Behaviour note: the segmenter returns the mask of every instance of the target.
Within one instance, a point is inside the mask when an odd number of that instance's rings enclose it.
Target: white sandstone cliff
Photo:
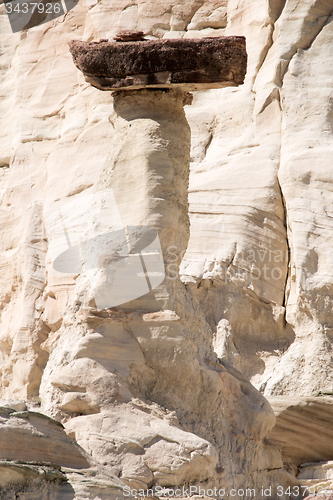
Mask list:
[[[0,180],[1,198],[0,349],[1,363],[0,394],[4,407],[15,407],[13,400],[24,401],[28,408],[63,421],[66,430],[26,412],[16,403],[17,413],[1,409],[0,443],[17,439],[17,427],[33,450],[30,461],[54,462],[54,471],[12,463],[13,459],[29,461],[16,444],[11,455],[2,444],[1,466],[9,479],[0,483],[4,500],[30,482],[32,499],[107,499],[121,495],[121,485],[177,485],[187,483],[241,487],[298,484],[283,468],[280,452],[266,440],[275,420],[273,412],[263,395],[270,400],[279,422],[270,437],[283,449],[285,461],[332,460],[333,447],[331,430],[333,382],[332,359],[332,282],[333,200],[332,193],[333,104],[332,87],[333,1],[165,0],[81,0],[66,16],[21,33],[12,34],[4,6],[0,4]],[[78,199],[108,186],[110,171],[139,157],[137,191],[148,189],[143,178],[150,152],[149,141],[133,143],[127,125],[116,115],[111,94],[91,87],[74,65],[68,49],[69,40],[112,38],[120,28],[138,29],[155,38],[246,35],[249,64],[244,86],[195,93],[192,105],[184,107],[191,134],[191,169],[189,181],[190,231],[185,215],[178,226],[171,211],[164,214],[171,227],[162,238],[177,249],[176,264],[183,255],[179,277],[168,291],[162,291],[153,305],[138,302],[130,316],[110,316],[92,309],[91,296],[84,276],[64,275],[54,270],[46,224],[59,201]],[[112,187],[125,202],[128,225],[140,223],[141,213],[131,206],[130,174],[115,176]],[[189,134],[184,116],[171,137],[180,144],[177,155],[188,154],[183,148]],[[52,449],[65,442],[73,462],[63,463]],[[328,437],[316,443],[314,458],[309,450],[319,431]],[[186,205],[186,190],[179,186],[180,202]],[[174,253],[166,254],[167,265],[173,265]],[[50,438],[46,454],[38,452]],[[148,116],[145,126],[156,132]],[[165,105],[165,128],[170,109]],[[296,415],[291,426],[289,416],[294,410]],[[285,443],[293,442],[292,453]]]

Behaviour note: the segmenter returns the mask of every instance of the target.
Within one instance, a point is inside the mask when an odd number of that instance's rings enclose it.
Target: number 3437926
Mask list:
[[[43,13],[48,14],[58,14],[62,11],[59,3],[45,3],[47,4],[41,3],[19,3],[15,4],[15,2],[6,2],[5,5],[7,14],[16,13],[20,13],[24,14],[29,13],[33,14],[36,11],[41,14]]]

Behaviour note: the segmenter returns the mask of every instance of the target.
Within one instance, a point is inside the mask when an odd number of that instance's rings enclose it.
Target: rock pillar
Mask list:
[[[180,261],[186,249],[189,236],[188,191],[190,152],[190,130],[185,115],[183,106],[192,102],[192,95],[178,90],[168,90],[164,91],[144,89],[131,91],[114,92],[114,115],[111,119],[115,127],[114,148],[100,184],[102,189],[112,188],[124,226],[145,226],[156,229],[160,240],[166,276],[176,277]]]

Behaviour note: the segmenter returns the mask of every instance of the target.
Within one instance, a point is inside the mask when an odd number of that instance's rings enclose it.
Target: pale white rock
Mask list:
[[[297,481],[282,470],[282,459],[277,450],[263,441],[274,424],[274,416],[266,401],[243,376],[230,366],[217,362],[211,346],[211,333],[202,313],[179,280],[178,266],[188,238],[187,194],[189,158],[189,131],[183,109],[187,96],[177,92],[163,93],[146,91],[114,96],[115,113],[110,117],[115,129],[112,156],[107,160],[99,182],[100,189],[113,191],[124,227],[145,224],[159,230],[159,238],[164,255],[172,251],[174,277],[169,276],[149,293],[116,309],[103,310],[93,307],[94,296],[88,290],[88,281],[84,274],[76,279],[76,286],[67,306],[62,325],[47,347],[50,357],[43,375],[40,390],[44,411],[66,422],[66,430],[98,463],[111,467],[112,472],[132,487],[169,486],[200,482],[242,484],[238,474],[249,478],[253,472],[257,472],[256,485],[263,481],[267,470],[276,470],[276,480],[284,484]],[[63,223],[75,231],[82,225],[79,207],[89,198],[80,194],[72,198],[78,202]],[[232,462],[233,439],[230,435],[230,428],[243,449],[245,465],[243,459]],[[94,204],[89,203],[92,221],[97,213]],[[139,400],[139,409],[132,408],[134,397]],[[172,425],[168,424],[169,412],[172,412]],[[231,442],[227,447],[221,445],[226,441]],[[248,420],[242,420],[245,412]]]
[[[224,355],[251,378],[257,387],[267,395],[295,394],[312,395],[319,391],[332,392],[332,379],[330,309],[330,261],[331,245],[329,208],[330,198],[329,149],[331,145],[331,104],[332,70],[326,63],[332,35],[331,2],[320,1],[313,4],[293,2],[272,2],[254,36],[247,37],[250,60],[246,85],[238,89],[225,89],[210,96],[198,94],[188,115],[193,134],[192,154],[193,164],[190,180],[190,209],[192,229],[188,250],[181,268],[188,283],[195,281],[202,288],[204,280],[213,280],[213,287],[207,287],[214,303],[224,305],[221,314],[211,307],[205,293],[190,286],[203,303],[209,322],[220,336],[220,321],[227,321],[230,326],[228,335],[232,342]],[[244,27],[239,20],[251,19],[252,14],[245,1],[232,11],[233,3],[229,1],[231,23],[226,30],[238,28],[237,32],[245,34],[254,29],[250,21]],[[259,40],[268,28],[271,32],[265,44]],[[261,179],[266,188],[260,187]]]
[[[0,222],[1,234],[0,313],[1,397],[5,400],[27,401],[28,406],[42,401],[43,411],[65,421],[67,430],[102,464],[104,459],[114,462],[132,484],[147,485],[153,477],[178,484],[187,479],[243,487],[251,482],[257,486],[298,485],[297,480],[284,471],[277,448],[263,443],[275,420],[266,400],[248,382],[247,377],[267,396],[305,397],[333,392],[331,351],[332,337],[332,204],[331,187],[332,113],[332,1],[318,0],[314,2],[245,0],[213,1],[141,1],[119,2],[82,0],[66,16],[21,34],[12,34],[4,6],[0,4]],[[65,276],[53,269],[52,242],[46,229],[57,205],[97,191],[106,182],[112,165],[143,155],[150,141],[132,144],[126,123],[114,115],[112,97],[89,86],[74,65],[68,50],[69,40],[112,38],[120,28],[140,29],[150,37],[193,37],[245,34],[249,56],[248,74],[244,87],[199,92],[185,109],[192,136],[189,188],[190,238],[187,246],[187,222],[173,223],[172,235],[165,232],[164,243],[180,238],[177,261],[184,256],[181,272],[185,288],[177,281],[170,301],[170,290],[160,289],[156,314],[162,302],[170,313],[153,320],[136,313],[146,305],[138,300],[129,318],[102,317],[94,310],[89,280],[74,273]],[[100,426],[102,416],[116,410],[132,414],[144,438],[172,429],[178,440],[160,439],[141,455],[114,452]],[[59,498],[113,498],[118,479],[89,471],[84,485],[77,471],[71,472]],[[35,500],[55,494],[33,474],[38,484]],[[304,436],[301,420],[288,429],[296,432],[296,443]],[[123,200],[128,209],[131,193],[124,194],[120,173],[117,182]],[[133,205],[131,215],[139,221],[147,212]],[[128,429],[122,438],[131,446],[135,439]],[[153,136],[156,131],[148,116],[145,123]],[[312,429],[320,428],[320,417],[313,416]],[[140,181],[146,164],[143,160],[137,170]],[[163,375],[156,384],[156,369],[162,369]],[[192,436],[194,449],[189,452],[188,436]],[[142,193],[146,185],[132,183]],[[168,264],[173,264],[174,254],[167,254]],[[191,471],[185,467],[190,452]],[[131,408],[134,399],[141,409]],[[183,148],[181,128],[177,132]],[[18,448],[15,459],[23,458]],[[149,435],[152,421],[157,424]]]
[[[1,400],[0,403],[0,407],[7,408],[18,411],[23,411],[27,410],[27,406],[25,401],[11,400],[12,401]]]
[[[312,495],[316,493],[323,496],[326,494],[327,498],[333,491],[333,461],[326,461],[328,462],[307,463],[301,464],[299,473],[298,477],[302,485],[303,486],[308,488],[308,492]]]
[[[85,449],[89,450],[93,457],[107,465],[111,471],[131,487],[139,487],[145,489],[152,483],[158,486],[170,486],[182,484],[186,481],[197,482],[204,481],[213,475],[218,458],[216,451],[210,443],[192,434],[171,425],[166,421],[148,413],[144,414],[137,409],[122,405],[112,411],[103,412],[98,415],[87,417],[77,417],[69,421],[66,425],[66,429]],[[90,429],[97,429],[93,433]]]
[[[190,24],[186,27],[190,32],[193,30],[202,30],[206,28],[215,28],[213,29],[225,28],[227,25],[227,11],[228,1],[211,0],[203,3],[203,5],[197,10],[192,18]]]

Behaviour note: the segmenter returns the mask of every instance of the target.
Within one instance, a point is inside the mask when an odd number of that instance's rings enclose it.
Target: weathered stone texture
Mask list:
[[[307,451],[314,432],[330,428],[319,411],[322,398],[329,399],[333,392],[332,347],[332,249],[333,231],[331,150],[333,145],[332,88],[333,1],[193,0],[130,0],[125,6],[122,0],[82,0],[66,17],[13,36],[4,8],[0,4],[0,234],[0,316],[1,398],[62,419],[66,429],[98,463],[84,472],[85,482],[78,470],[67,471],[59,500],[119,498],[120,470],[129,481],[148,484],[153,474],[171,481],[200,480],[206,475],[213,486],[218,476],[226,487],[299,483],[281,468],[281,456],[275,447],[264,442],[276,418],[262,395],[294,399],[293,420],[283,421],[286,409],[278,417],[297,445],[303,437]],[[192,105],[184,108],[191,132],[189,192],[190,228],[184,219],[179,226],[168,204],[165,216],[171,222],[172,234],[165,233],[165,239],[179,237],[182,281],[175,288],[175,302],[154,322],[135,310],[102,315],[93,308],[84,276],[62,275],[53,270],[51,251],[45,228],[59,200],[76,200],[103,186],[99,182],[116,165],[141,157],[134,188],[140,193],[159,186],[158,171],[151,170],[150,182],[145,185],[145,166],[158,162],[160,151],[146,150],[138,139],[131,150],[130,121],[116,116],[112,96],[89,85],[75,66],[67,45],[72,41],[112,40],[120,29],[142,31],[152,44],[166,40],[245,35],[249,59],[245,84],[237,88],[215,89],[195,93]],[[56,490],[33,469],[34,491],[27,491],[34,500],[54,499]],[[130,196],[124,182],[115,176],[121,197],[129,204]],[[316,442],[317,460],[327,460],[322,436]],[[18,486],[2,494],[6,500],[24,489],[29,478]],[[152,134],[159,130],[147,111],[145,122]],[[314,481],[332,483],[326,468]],[[157,357],[163,365],[162,376],[156,384]],[[178,147],[184,153],[184,140],[180,123]],[[162,291],[157,302],[167,304],[168,295]],[[331,432],[326,432],[328,450],[332,449]],[[170,444],[170,427],[178,437]],[[127,365],[133,366],[129,387]],[[8,479],[25,475],[16,471]],[[312,402],[305,406],[298,396]],[[133,434],[135,424],[142,430]],[[118,441],[107,440],[111,433]]]
[[[20,459],[27,462],[47,462],[66,467],[77,468],[89,468],[90,463],[84,451],[74,442],[65,433],[61,424],[42,414],[35,412],[23,411],[25,412],[17,412],[8,408],[0,408],[1,421],[0,428],[0,460],[7,459],[11,460]]]
[[[277,419],[276,424],[268,438],[282,451],[285,461],[292,463],[298,466],[304,463],[328,460],[333,456],[333,430],[332,426],[333,402],[333,398],[329,396],[318,396],[313,398],[280,396],[281,397],[268,397]]]
[[[326,461],[328,462],[306,463],[300,467],[299,478],[303,487],[307,487],[310,494],[307,498],[308,500],[322,498],[322,500],[331,500],[333,496],[333,461]]]
[[[86,43],[75,40],[70,43],[70,49],[76,65],[84,74],[87,82],[102,90],[124,89],[129,88],[135,89],[144,87],[153,88],[179,88],[188,91],[239,85],[243,83],[246,72],[247,57],[244,37],[219,37],[194,40],[189,39],[132,41],[123,43],[115,42]]]

